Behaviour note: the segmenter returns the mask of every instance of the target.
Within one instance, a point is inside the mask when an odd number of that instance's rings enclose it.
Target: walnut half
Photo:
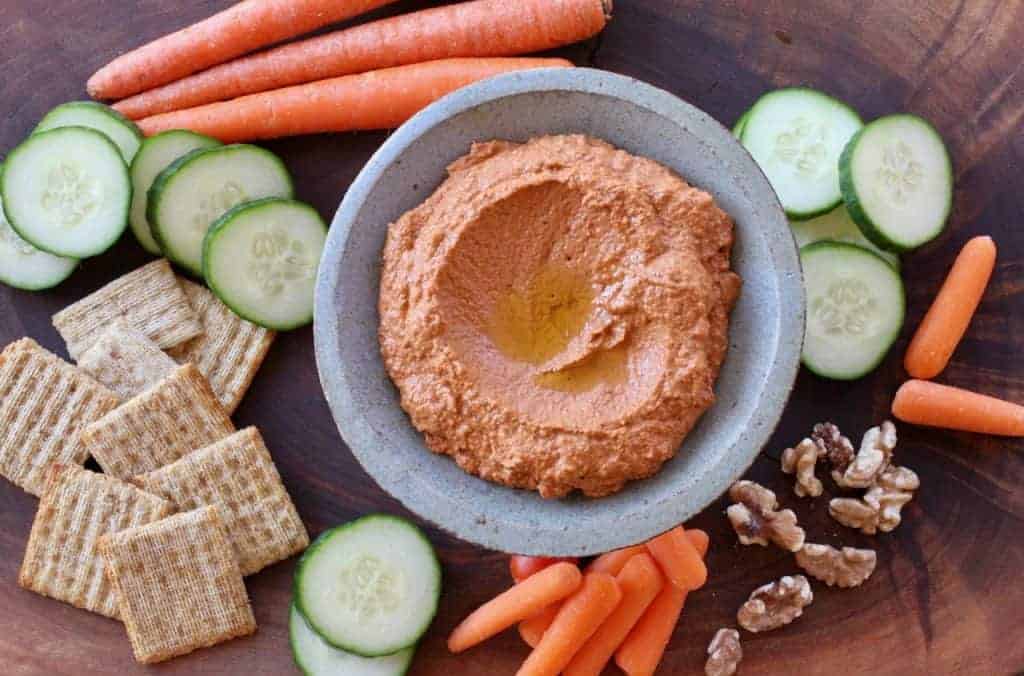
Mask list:
[[[833,469],[842,474],[854,459],[856,455],[855,449],[849,439],[842,435],[838,427],[830,422],[816,424],[813,429],[811,439],[825,450],[827,458]]]
[[[803,609],[813,601],[813,594],[807,578],[801,575],[783,577],[776,582],[767,584],[753,591],[748,600],[738,611],[737,618],[740,625],[749,631],[754,633],[776,629],[790,623],[802,615]]]
[[[873,486],[878,479],[889,467],[897,441],[897,433],[894,424],[886,420],[882,425],[869,429],[863,436],[860,448],[851,462],[840,472],[838,468],[833,468],[833,478],[840,487],[847,488],[867,488]]]
[[[837,585],[844,588],[857,587],[869,578],[875,569],[877,561],[875,550],[844,547],[840,550],[827,545],[813,544],[807,543],[796,555],[797,564],[813,577],[831,586]]]
[[[896,466],[888,468],[879,476],[875,485],[869,489],[862,499],[844,498],[832,499],[829,505],[829,513],[837,521],[846,526],[859,529],[866,534],[874,534],[878,531],[889,532],[895,529],[901,522],[901,511],[904,505],[910,502],[920,484],[918,476],[911,469]]]
[[[802,547],[805,539],[805,531],[799,527],[795,513],[790,509],[778,511],[778,502],[774,492],[752,481],[743,480],[735,483],[729,490],[729,496],[736,503],[727,508],[727,515],[741,543],[745,545],[756,544],[767,546],[769,541],[788,551],[796,552]]]
[[[705,676],[733,676],[736,672],[739,664],[743,657],[739,631],[729,628],[722,628],[717,631],[708,647],[707,651],[709,656],[705,665]]]
[[[796,483],[794,489],[797,496],[804,497],[817,497],[822,494],[823,486],[821,482],[815,475],[815,469],[819,459],[825,455],[825,448],[809,438],[805,438],[795,447],[785,449],[782,455],[781,462],[782,471],[787,474],[796,474]]]

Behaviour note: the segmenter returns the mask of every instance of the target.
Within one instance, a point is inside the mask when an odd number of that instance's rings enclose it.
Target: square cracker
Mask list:
[[[89,373],[98,381],[125,399],[129,399],[141,393],[169,375],[177,368],[177,363],[141,332],[118,319],[99,338],[95,343],[82,354],[78,361],[78,367]]]
[[[32,591],[111,618],[118,618],[117,602],[97,550],[98,541],[101,536],[155,521],[170,515],[174,510],[172,503],[115,478],[89,471],[76,465],[51,465],[49,480],[44,490],[31,531],[18,581],[21,586]]]
[[[249,427],[203,449],[192,452],[171,464],[135,478],[134,482],[147,491],[165,498],[182,510],[189,510],[208,505],[219,504],[229,538],[234,548],[243,575],[254,574],[265,567],[294,555],[309,545],[308,534],[284,486],[262,437],[256,428]]]
[[[80,432],[87,424],[100,418],[119,404],[118,397],[80,370],[41,347],[33,339],[25,338],[8,345],[0,355],[0,474],[33,495],[40,496],[47,479],[47,469],[51,463],[82,464],[89,454],[80,443]]]
[[[175,515],[156,522],[105,536],[100,541],[100,552],[106,563],[106,571],[118,599],[118,607],[129,637],[136,660],[143,663],[154,663],[255,632],[256,624],[239,568],[216,506],[209,507]]]
[[[188,364],[176,369],[171,375],[88,426],[82,431],[82,442],[106,473],[125,480],[171,463],[190,452],[204,447],[233,433],[235,428],[205,379],[194,365]]]
[[[159,259],[126,274],[54,315],[51,322],[65,340],[69,354],[77,361],[86,350],[91,347],[113,321],[120,318],[141,331],[162,349],[176,346],[202,333],[202,326],[178,283],[167,259]]]
[[[233,413],[245,394],[262,363],[276,335],[273,331],[260,327],[238,316],[205,287],[180,277],[179,282],[204,327],[204,333],[188,342],[170,349],[169,354],[180,363],[194,363],[207,378],[215,392],[229,414]]]

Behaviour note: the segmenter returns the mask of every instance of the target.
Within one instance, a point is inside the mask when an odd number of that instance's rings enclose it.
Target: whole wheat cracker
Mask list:
[[[18,580],[19,585],[32,591],[111,618],[118,618],[117,601],[105,573],[103,562],[97,550],[98,539],[104,535],[161,519],[174,512],[172,503],[115,478],[89,471],[76,465],[53,464],[49,470],[49,479],[44,489],[30,534]]]
[[[124,399],[129,399],[141,393],[167,376],[177,368],[177,363],[141,332],[122,320],[117,320],[101,335],[95,343],[82,354],[78,361],[78,366]]]
[[[134,482],[145,490],[165,498],[175,504],[179,510],[190,510],[207,505],[218,505],[243,575],[251,575],[306,548],[309,543],[308,534],[283,483],[260,433],[255,427],[249,427],[207,447],[188,454],[171,464],[135,478]]]
[[[40,346],[30,338],[23,338],[7,346],[0,354],[0,474],[33,495],[40,496],[47,478],[47,468],[54,462],[81,465],[89,454],[80,443],[81,430],[89,423],[100,418],[119,404],[118,397],[85,373]]]
[[[204,447],[233,433],[235,428],[205,379],[193,364],[178,367],[170,376],[83,429],[82,442],[106,473],[126,480],[171,463],[190,452]]]
[[[217,507],[209,506],[196,510],[178,514],[149,524],[104,536],[100,541],[99,550],[106,563],[106,573],[116,593],[120,615],[125,625],[136,660],[142,663],[155,663],[255,632],[256,624],[243,581]]]
[[[229,414],[233,413],[241,401],[264,360],[276,336],[274,332],[242,319],[206,288],[179,276],[179,282],[204,328],[203,334],[167,351],[179,363],[194,363],[210,382],[213,389]]]
[[[64,339],[69,353],[76,361],[93,344],[112,322],[120,318],[141,331],[162,349],[174,347],[202,333],[202,326],[178,283],[167,259],[159,259],[141,267],[111,282],[97,291],[60,311],[52,317],[52,323]]]

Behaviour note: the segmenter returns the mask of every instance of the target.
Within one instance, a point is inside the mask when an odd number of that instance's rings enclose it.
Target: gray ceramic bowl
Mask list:
[[[387,140],[352,184],[333,222],[321,264],[316,294],[315,343],[321,381],[339,430],[360,462],[382,487],[412,511],[461,538],[498,550],[539,555],[588,555],[636,543],[685,521],[715,500],[749,466],[777,424],[797,373],[803,333],[804,300],[797,252],[786,219],[766,178],[728,131],[703,112],[664,91],[626,77],[591,69],[534,70],[500,76],[457,91],[418,114]],[[501,487],[464,473],[451,459],[430,452],[399,404],[399,397],[382,364],[377,337],[380,257],[388,224],[429,196],[443,180],[447,164],[467,152],[472,142],[497,138],[524,141],[534,136],[574,132],[594,135],[630,152],[660,161],[712,195],[738,225],[733,265],[744,280],[744,290],[732,316],[729,353],[717,385],[718,400],[684,442],[677,457],[652,478],[630,484],[620,493],[601,499],[544,500],[535,493]]]

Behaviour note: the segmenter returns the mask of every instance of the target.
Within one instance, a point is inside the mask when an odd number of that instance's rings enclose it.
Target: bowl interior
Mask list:
[[[538,70],[506,75],[466,88],[432,105],[396,132],[380,149],[353,184],[334,219],[321,267],[316,306],[316,349],[322,384],[342,436],[369,473],[388,491],[416,513],[460,537],[494,549],[528,554],[587,555],[639,542],[686,520],[709,504],[746,470],[776,425],[789,394],[798,367],[803,328],[803,295],[797,252],[787,223],[768,181],[728,131],[701,111],[662,91],[628,78],[590,69]],[[523,141],[542,134],[585,133],[669,166],[693,184],[710,192],[737,224],[733,264],[745,284],[731,320],[729,352],[716,387],[718,400],[686,439],[678,455],[651,479],[631,483],[619,494],[599,499],[544,500],[535,493],[501,487],[465,473],[447,457],[431,454],[403,410],[380,357],[377,334],[380,257],[389,223],[427,198],[444,179],[446,165],[467,152],[472,142],[498,138]]]

